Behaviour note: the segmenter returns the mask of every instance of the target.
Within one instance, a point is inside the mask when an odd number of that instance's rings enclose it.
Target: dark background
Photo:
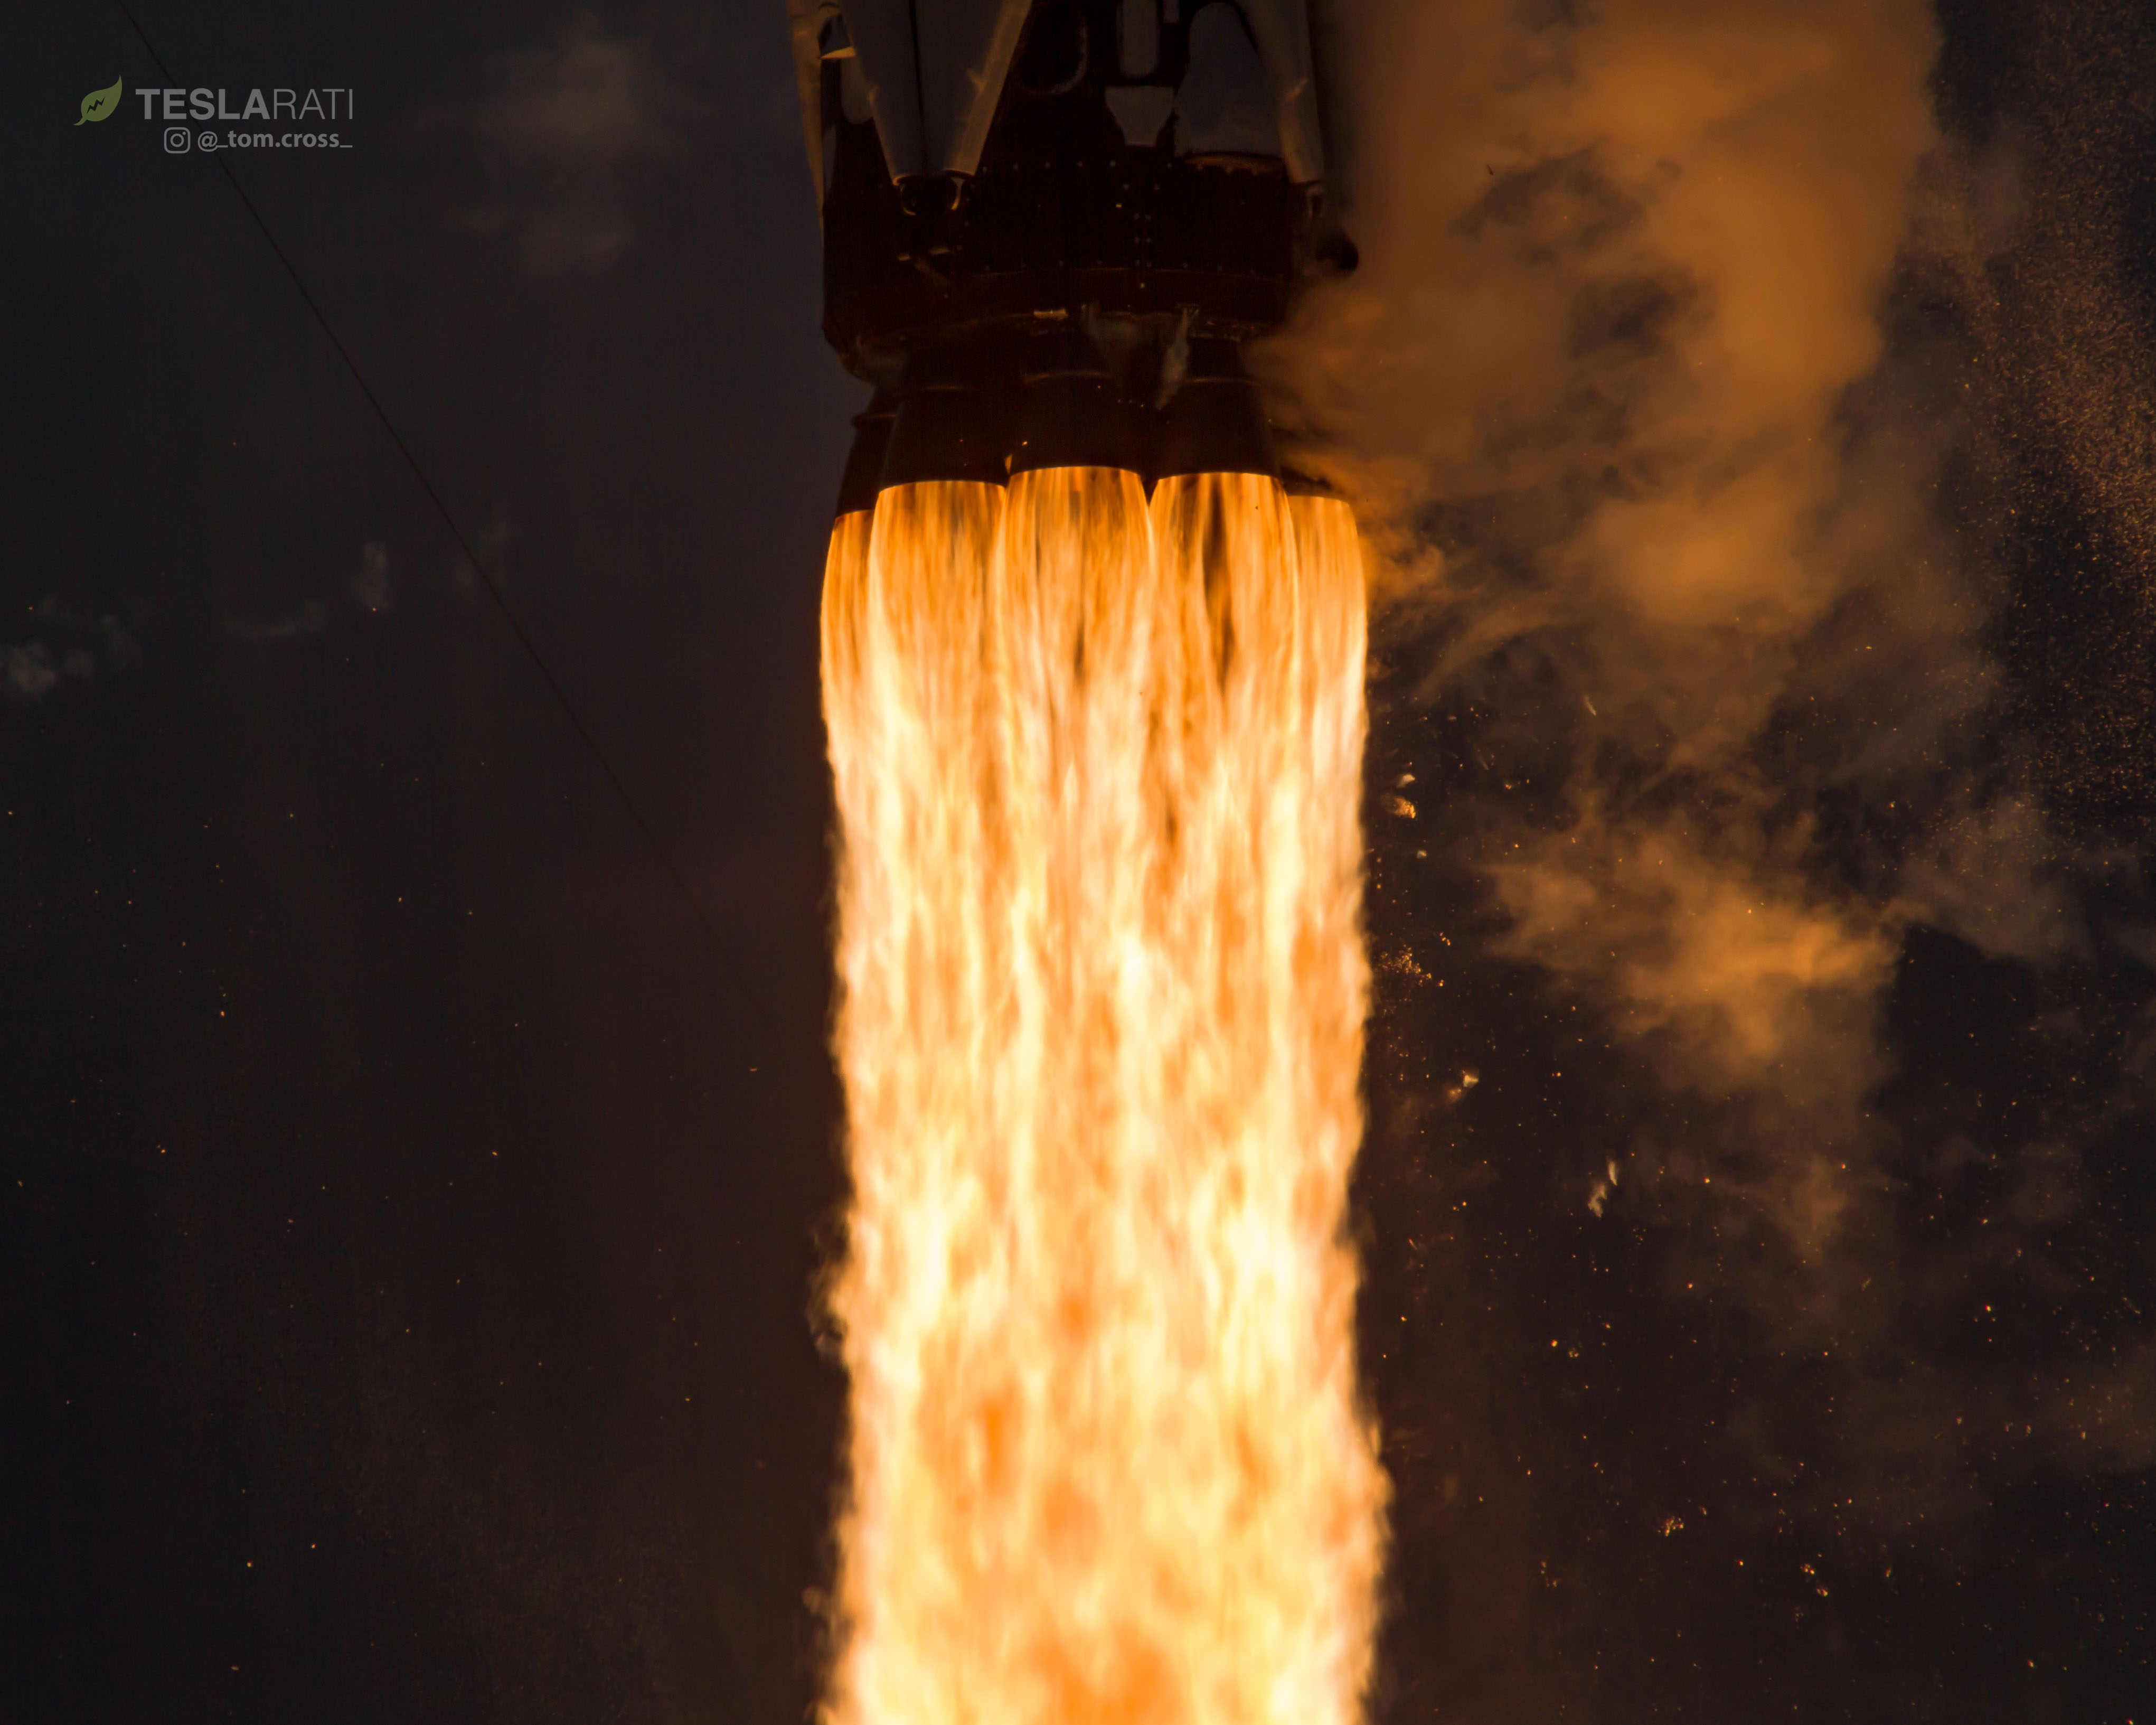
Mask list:
[[[177,83],[356,89],[351,151],[251,152],[230,161],[656,834],[654,850],[504,622],[213,160],[166,155],[133,90],[166,82],[116,7],[44,8],[13,20],[0,314],[0,1197],[2,1713],[12,1719],[798,1719],[812,1702],[841,1382],[816,1350],[811,1288],[839,1194],[835,1090],[825,1052],[828,803],[814,681],[820,550],[855,394],[819,341],[816,224],[777,0],[715,6],[139,9]],[[1373,940],[1459,948],[1443,999],[1381,986],[1362,1209],[1365,1351],[1399,1498],[1375,1717],[2123,1721],[2156,1717],[2148,1656],[2156,1483],[2132,1447],[2015,1446],[2006,1415],[2145,1354],[2156,1273],[2148,1025],[2156,959],[2116,940],[2046,973],[1912,930],[1888,1005],[1897,1186],[1858,1252],[1896,1291],[1884,1340],[1814,1363],[1681,1281],[1723,1250],[1681,1214],[1600,1230],[1550,1189],[1645,1130],[1681,1130],[1633,1068],[1532,972],[1479,956],[1476,883],[1414,862],[1374,809]],[[2035,742],[2050,816],[2120,860],[2091,926],[2145,911],[2152,793],[2146,568],[2132,547],[2098,547],[2062,461],[2032,434],[1969,506],[2015,574],[1999,723]],[[2003,9],[1950,12],[1942,103],[1969,136],[2010,124],[2148,207],[2146,132],[2042,131],[2075,91],[2035,85]],[[1486,708],[1415,701],[1412,639],[1381,639],[1370,783],[1414,768],[1471,820]],[[2015,1211],[2019,1161],[2037,1139],[2074,1147],[2076,1203],[2059,1214]],[[2035,422],[1997,334],[1964,340],[2004,423]],[[2045,1262],[1969,1276],[1969,1239],[2004,1215]],[[122,76],[130,90],[111,120],[75,128],[80,96]]]
[[[167,154],[131,90],[166,82],[113,6],[26,13],[11,32],[1,642],[18,651],[1,728],[5,1183],[5,1716],[16,1719],[797,1717],[811,1689],[811,1619],[841,1389],[809,1332],[814,1222],[834,1199],[834,1089],[824,1048],[827,803],[814,670],[822,548],[852,394],[819,339],[817,223],[778,8],[677,8],[592,23],[570,8],[148,7],[139,16],[179,83],[357,89],[352,151],[235,157],[234,169],[483,554],[727,945],[732,976],[497,614],[213,160]],[[123,75],[131,92],[108,121],[73,128],[79,96]]]

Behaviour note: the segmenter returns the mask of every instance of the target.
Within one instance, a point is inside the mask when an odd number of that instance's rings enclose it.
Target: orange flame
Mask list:
[[[843,1517],[830,1725],[1350,1725],[1367,1673],[1385,1487],[1353,1378],[1354,1261],[1341,1235],[1347,1180],[1361,1124],[1357,1083],[1368,975],[1358,935],[1364,598],[1362,557],[1348,509],[1242,475],[1167,480],[1149,502],[1132,475],[1086,468],[893,490],[834,530],[823,610],[825,706],[842,833],[837,1045],[847,1093],[855,1194],[847,1255],[831,1295],[851,1379],[850,1501]]]

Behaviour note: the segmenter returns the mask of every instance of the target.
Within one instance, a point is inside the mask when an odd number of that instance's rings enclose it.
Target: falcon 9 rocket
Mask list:
[[[983,480],[1059,466],[1102,466],[1157,478],[1200,472],[1280,473],[1240,345],[1281,325],[1299,277],[1353,266],[1354,253],[1328,207],[1308,18],[1296,0],[791,0],[793,49],[824,217],[826,334],[850,370],[877,387],[844,479],[839,512],[869,507],[880,487],[924,480]]]
[[[1358,932],[1365,603],[1360,547],[1346,501],[1283,473],[1241,344],[1279,326],[1303,276],[1353,262],[1327,206],[1307,22],[1298,0],[792,0],[804,116],[823,203],[827,334],[850,369],[875,387],[844,475],[823,595],[823,695],[839,825],[834,1046],[844,1086],[851,1190],[844,1252],[825,1292],[850,1384],[825,1725],[1353,1725],[1367,1675],[1386,1489],[1354,1375],[1355,1264],[1342,1225],[1361,1122],[1358,1076],[1368,976]]]

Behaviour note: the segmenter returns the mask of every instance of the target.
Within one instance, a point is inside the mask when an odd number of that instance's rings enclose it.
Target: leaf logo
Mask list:
[[[124,80],[117,80],[108,88],[91,92],[82,99],[80,117],[75,124],[100,121],[109,116],[118,105],[122,92]]]

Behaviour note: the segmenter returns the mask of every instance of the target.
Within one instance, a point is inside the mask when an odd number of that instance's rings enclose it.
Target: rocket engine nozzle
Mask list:
[[[1009,473],[1009,393],[990,352],[965,343],[920,347],[906,357],[880,483],[885,487],[930,480],[966,480],[1003,484]]]
[[[1261,474],[1278,478],[1280,470],[1269,424],[1257,388],[1245,369],[1237,342],[1217,337],[1190,339],[1187,367],[1163,412],[1160,449],[1154,476],[1161,478],[1210,472]]]
[[[835,513],[841,516],[852,513],[873,510],[881,488],[896,408],[896,397],[888,390],[878,390],[867,409],[853,419],[855,434],[843,474]]]
[[[850,371],[878,386],[842,485],[842,506],[859,506],[879,487],[932,480],[990,480],[1054,466],[1107,466],[1153,477],[1204,471],[1279,473],[1258,391],[1240,362],[1239,344],[1281,326],[1302,282],[1354,267],[1354,249],[1327,202],[1306,0],[788,0],[824,224],[826,334]]]
[[[1238,342],[1224,337],[1183,337],[1178,328],[1111,327],[1105,333],[1119,352],[1111,358],[1101,337],[1075,321],[1018,339],[976,332],[969,340],[916,350],[907,357],[896,386],[882,388],[856,423],[856,435],[840,490],[839,514],[871,507],[880,489],[935,480],[1001,484],[1014,474],[1067,467],[1115,468],[1137,474],[1150,486],[1158,478],[1208,472],[1283,475],[1259,389],[1244,367]]]
[[[1151,473],[1155,430],[1142,404],[1125,393],[1096,341],[1079,330],[1068,329],[1036,337],[1023,357],[1015,439],[1009,465],[1011,474],[1065,467],[1101,467]]]

